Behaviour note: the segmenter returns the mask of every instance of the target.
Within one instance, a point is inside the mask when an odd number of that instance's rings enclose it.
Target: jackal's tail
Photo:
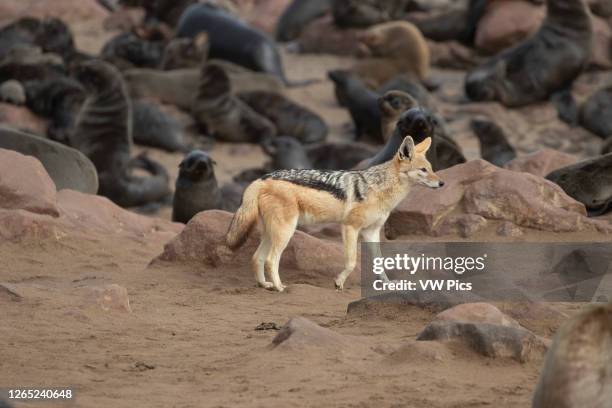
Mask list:
[[[245,190],[240,208],[236,212],[230,224],[226,237],[226,243],[232,250],[236,249],[243,245],[247,239],[258,218],[259,213],[258,204],[259,183],[256,181]]]

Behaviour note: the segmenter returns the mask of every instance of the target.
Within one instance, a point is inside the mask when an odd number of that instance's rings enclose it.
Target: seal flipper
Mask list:
[[[550,97],[550,101],[557,109],[559,119],[573,127],[578,126],[579,111],[575,100],[571,92],[571,88],[566,88],[552,94]]]

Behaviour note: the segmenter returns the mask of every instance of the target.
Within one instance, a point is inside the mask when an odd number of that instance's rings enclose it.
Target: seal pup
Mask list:
[[[98,172],[100,185],[99,194],[107,197],[119,205],[125,207],[143,206],[152,202],[159,202],[169,195],[168,175],[163,167],[144,156],[140,156],[131,161],[130,156],[132,144],[132,114],[130,101],[120,73],[114,66],[100,60],[92,60],[78,64],[75,69],[75,76],[84,87],[87,97],[76,118],[74,129],[68,136],[69,144],[86,155],[91,160]],[[140,168],[151,173],[151,177],[141,178],[130,174],[134,168]]]
[[[482,158],[499,167],[503,167],[508,162],[516,158],[516,151],[510,144],[507,139],[502,128],[493,122],[485,119],[473,119],[470,124],[473,131],[478,138],[480,143],[480,149]]]
[[[208,57],[210,44],[207,32],[201,32],[192,38],[174,38],[165,46],[161,62],[159,68],[162,70],[171,70],[185,68],[200,67],[205,62]]]
[[[186,151],[187,147],[183,139],[183,131],[179,122],[170,115],[167,114],[151,103],[139,100],[132,102],[133,116],[133,139],[136,144],[158,148],[170,152],[182,152]]]
[[[612,303],[587,306],[580,312],[566,321],[557,332],[547,354],[533,397],[532,408],[548,408],[552,407],[569,408],[589,407],[594,408],[604,408],[609,407],[612,396],[612,343]]]
[[[391,79],[378,88],[377,92],[380,96],[390,91],[401,91],[408,94],[416,100],[419,105],[433,111],[435,110],[435,108],[428,90],[423,86],[420,80],[412,75],[401,74]]]
[[[411,74],[422,80],[426,80],[429,75],[430,61],[430,51],[424,37],[415,25],[406,21],[392,21],[371,27],[359,36],[360,44],[360,52],[363,59],[357,62],[352,71],[374,88],[378,88],[386,82],[400,74]]]
[[[418,101],[410,95],[404,92],[396,90],[393,90],[386,93],[378,99],[378,103],[381,114],[381,133],[384,142],[387,142],[391,137],[399,119],[402,113],[414,107],[418,106]]]
[[[210,45],[210,57],[227,60],[256,71],[268,73],[278,77],[283,83],[289,86],[305,85],[313,81],[294,82],[288,80],[285,74],[280,55],[275,43],[264,33],[245,23],[218,7],[207,3],[200,3],[189,6],[183,13],[178,23],[177,30],[177,37],[193,37],[202,31],[206,31],[209,37]]]
[[[321,117],[307,108],[278,93],[262,91],[238,92],[237,96],[253,110],[271,121],[276,127],[277,134],[282,135],[290,136],[305,144],[321,142],[327,137],[328,127]]]
[[[591,16],[587,6],[583,0],[547,0],[547,15],[543,24],[535,35],[514,47],[502,52],[485,63],[467,74],[465,82],[465,92],[472,101],[498,101],[508,107],[516,107],[526,105],[549,98],[553,93],[569,89],[574,81],[588,64],[591,55],[593,32]]]
[[[240,142],[255,143],[276,136],[276,128],[270,120],[257,113],[244,102],[232,93],[229,78],[225,71],[216,65],[204,64],[199,85],[198,94],[193,106],[192,113],[197,122],[206,126],[207,130],[217,139],[229,142]]]
[[[612,137],[612,85],[599,90],[589,97],[583,105],[582,104],[580,115],[580,124],[588,130],[605,139],[611,137]]]
[[[165,45],[163,41],[147,41],[130,32],[118,34],[105,43],[100,53],[101,58],[114,65],[122,71],[133,67],[150,68],[156,68],[160,65]]]
[[[179,165],[179,174],[176,181],[173,202],[172,220],[176,222],[186,223],[198,213],[202,211],[216,209],[220,209],[228,211],[235,211],[237,207],[233,205],[227,206],[222,189],[219,187],[214,170],[215,161],[205,152],[198,150],[194,150],[187,154]]]
[[[19,81],[13,80],[9,80],[0,84],[0,101],[9,103],[17,106],[23,105],[26,101],[26,96],[25,89]]]
[[[312,164],[312,168],[324,170],[348,170],[353,168],[363,161],[373,156],[377,153],[377,149],[369,144],[357,142],[349,143],[325,143],[306,148],[308,157]]]
[[[261,144],[264,151],[271,159],[271,170],[294,169],[307,169],[314,168],[309,158],[305,147],[295,138],[287,136],[279,136],[274,138],[263,141]]]
[[[332,12],[335,24],[339,27],[344,28],[366,28],[376,24],[394,20],[402,20],[409,11],[420,11],[420,9],[413,0],[379,1],[381,0],[336,0],[332,2]]]
[[[276,38],[278,41],[285,42],[296,40],[304,28],[312,21],[326,14],[331,8],[333,0],[293,0],[282,13],[277,23],[276,30]]]
[[[584,204],[588,212],[588,216],[597,216],[602,215],[612,210],[612,152],[602,156],[584,161],[553,171],[545,177],[560,186],[569,196]]]

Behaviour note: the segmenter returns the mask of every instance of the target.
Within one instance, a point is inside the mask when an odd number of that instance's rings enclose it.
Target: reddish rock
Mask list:
[[[497,234],[500,236],[507,237],[519,237],[523,235],[524,233],[520,228],[511,222],[503,222],[498,226],[497,230]]]
[[[27,108],[6,103],[0,102],[0,123],[4,126],[40,135],[45,135],[47,130],[47,122],[33,113]]]
[[[513,319],[503,313],[496,307],[488,303],[478,302],[480,303],[468,303],[457,305],[438,314],[435,319],[437,321],[456,321],[476,323],[483,323],[499,325],[503,326],[521,328],[520,324]]]
[[[47,214],[53,216],[59,215],[55,185],[40,162],[31,156],[26,156],[14,151],[0,149],[0,208],[7,209],[21,209],[40,214]]]
[[[489,3],[486,12],[480,20],[477,27],[475,39],[475,44],[477,48],[485,52],[493,54],[497,53],[519,42],[538,30],[546,14],[545,7],[539,6],[527,1],[521,0],[497,0]]]
[[[320,326],[310,320],[303,317],[294,317],[289,320],[281,329],[272,341],[272,346],[276,349],[282,349],[293,350],[311,347],[330,349],[334,351],[347,351],[355,347],[355,340],[353,336],[346,336]]]
[[[259,232],[254,231],[245,244],[234,252],[225,245],[225,237],[233,214],[224,211],[213,210],[200,213],[191,220],[182,232],[165,246],[164,251],[157,259],[161,261],[176,262],[196,262],[215,267],[230,265],[237,266],[250,265],[251,259],[259,243],[260,237]],[[283,254],[280,267],[325,273],[331,279],[334,275],[331,270],[341,271],[343,263],[343,250],[340,244],[323,241],[297,230]],[[358,270],[353,275],[359,275]]]
[[[530,174],[501,169],[482,160],[475,160],[439,172],[440,176],[446,183],[444,188],[436,190],[415,186],[407,198],[392,212],[386,225],[386,232],[389,237],[397,237],[401,235],[422,234],[435,236],[447,233],[460,218],[452,218],[461,215],[477,215],[489,220],[508,221],[520,227],[556,232],[596,231],[607,233],[612,232],[610,226],[603,222],[587,218],[584,205],[567,196],[559,186],[544,179]],[[458,230],[460,225],[454,225]]]
[[[594,15],[593,20],[594,39],[593,37],[593,50],[591,60],[591,64],[597,68],[602,69],[608,69],[612,68],[612,26],[604,19]]]
[[[57,240],[63,236],[60,220],[51,216],[32,213],[24,210],[0,210],[0,240],[19,242],[26,240],[40,241],[46,239]]]
[[[553,171],[576,163],[579,159],[575,156],[552,149],[543,149],[533,153],[518,157],[506,164],[504,167],[509,170],[529,173],[537,176],[544,177]]]

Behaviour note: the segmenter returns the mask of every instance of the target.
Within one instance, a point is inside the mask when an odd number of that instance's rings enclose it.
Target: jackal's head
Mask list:
[[[433,172],[431,164],[426,158],[426,154],[430,147],[432,141],[429,137],[415,146],[414,142],[411,136],[406,136],[403,141],[395,157],[395,159],[399,165],[399,175],[401,181],[417,183],[432,188],[441,188],[445,183]]]

